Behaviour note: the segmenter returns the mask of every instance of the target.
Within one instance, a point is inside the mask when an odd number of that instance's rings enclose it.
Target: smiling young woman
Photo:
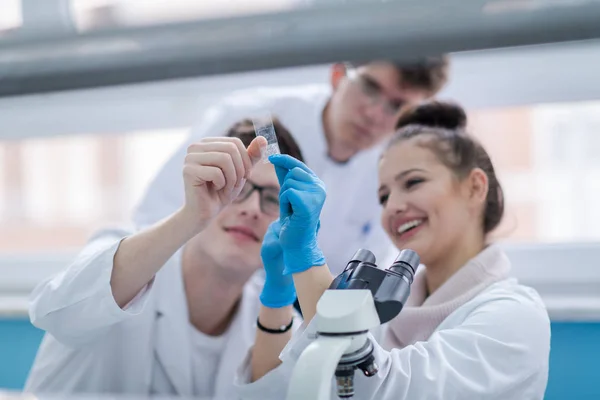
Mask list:
[[[466,114],[459,105],[431,102],[414,107],[401,117],[397,131],[379,160],[379,195],[382,206],[381,224],[398,249],[412,249],[419,254],[423,265],[415,275],[410,295],[401,313],[387,324],[384,337],[374,344],[373,356],[380,369],[375,379],[355,374],[355,398],[389,400],[432,398],[542,399],[547,385],[550,344],[550,323],[544,304],[535,290],[522,285],[511,276],[511,262],[501,248],[490,241],[488,234],[501,222],[504,206],[502,191],[489,156],[477,140],[466,132]],[[255,347],[252,355],[251,374],[246,373],[248,365],[239,370],[240,392],[247,399],[283,398],[294,366],[300,355],[316,338],[316,324],[311,322],[283,348],[271,342]],[[317,303],[333,278],[323,261],[314,255],[299,268],[291,271],[306,322],[315,315]],[[315,196],[322,190],[322,182],[304,166],[295,164],[306,172],[301,185],[293,185],[290,172],[281,186],[299,187],[292,214],[308,215],[316,221],[326,196]],[[286,241],[283,236],[314,234],[314,223],[311,229],[290,227],[280,235],[282,246]],[[306,248],[306,255],[319,254],[316,246]],[[260,388],[271,389],[272,396],[266,397]],[[271,365],[269,369],[257,370],[256,365]]]

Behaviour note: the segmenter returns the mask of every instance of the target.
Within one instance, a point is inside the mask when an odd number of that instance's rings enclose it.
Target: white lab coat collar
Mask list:
[[[511,266],[509,259],[497,245],[490,245],[469,261],[447,280],[444,284],[428,297],[426,295],[426,267],[420,267],[411,286],[411,293],[402,312],[388,324],[388,334],[384,342],[386,349],[401,348],[414,343],[427,340],[444,320],[452,313],[491,285],[509,277]]]

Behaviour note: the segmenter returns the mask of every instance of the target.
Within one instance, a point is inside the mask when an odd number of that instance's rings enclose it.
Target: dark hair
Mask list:
[[[284,127],[278,119],[272,116],[273,125],[281,154],[287,154],[303,162],[304,160],[299,146],[288,129]],[[253,123],[251,119],[243,119],[232,126],[227,132],[226,136],[239,138],[247,148],[256,136]]]
[[[485,172],[488,178],[488,190],[483,218],[483,233],[488,233],[496,228],[502,220],[504,209],[504,198],[502,188],[497,178],[492,161],[486,151],[476,138],[466,132],[467,118],[465,111],[458,105],[450,103],[433,101],[407,109],[401,116],[396,126],[397,131],[388,144],[388,148],[400,141],[422,136],[427,139],[423,144],[432,150],[444,165],[451,169],[460,178],[464,178],[475,168],[479,168]]]
[[[400,74],[401,78],[401,84],[412,88],[425,90],[430,97],[438,93],[448,81],[449,67],[450,62],[448,55],[435,56],[423,58],[416,61],[399,63],[392,62]],[[360,62],[352,65],[359,66],[365,66],[372,62]]]

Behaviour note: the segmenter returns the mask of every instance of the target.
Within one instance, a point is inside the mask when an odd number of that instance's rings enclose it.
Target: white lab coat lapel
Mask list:
[[[215,399],[231,399],[236,398],[236,392],[234,389],[234,381],[235,373],[250,348],[254,344],[256,320],[260,305],[258,297],[264,281],[264,276],[260,272],[255,274],[245,286],[238,310],[228,330],[228,337],[224,352],[221,356],[220,362],[216,379],[215,394]]]
[[[168,265],[159,272],[161,276],[157,278],[158,288],[157,286],[156,329],[155,350],[157,357],[173,386],[179,396],[189,397],[193,396],[192,367],[189,322],[189,317],[181,269],[180,255],[178,252]]]

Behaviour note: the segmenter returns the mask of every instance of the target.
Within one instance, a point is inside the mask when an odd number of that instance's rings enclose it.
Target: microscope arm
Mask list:
[[[294,368],[288,392],[287,400],[298,400],[302,399],[321,400],[330,399],[332,393],[332,381],[340,361],[345,354],[352,354],[363,348],[368,342],[368,331],[380,324],[371,292],[367,290],[326,290],[317,305],[317,314],[311,323],[316,325],[317,338],[302,351]],[[304,335],[308,334],[305,330]]]
[[[351,337],[319,337],[306,348],[299,359],[294,370],[290,384],[288,400],[304,400],[308,399],[321,400],[330,399],[332,391],[332,379],[339,361],[346,350],[351,346],[353,341]]]

